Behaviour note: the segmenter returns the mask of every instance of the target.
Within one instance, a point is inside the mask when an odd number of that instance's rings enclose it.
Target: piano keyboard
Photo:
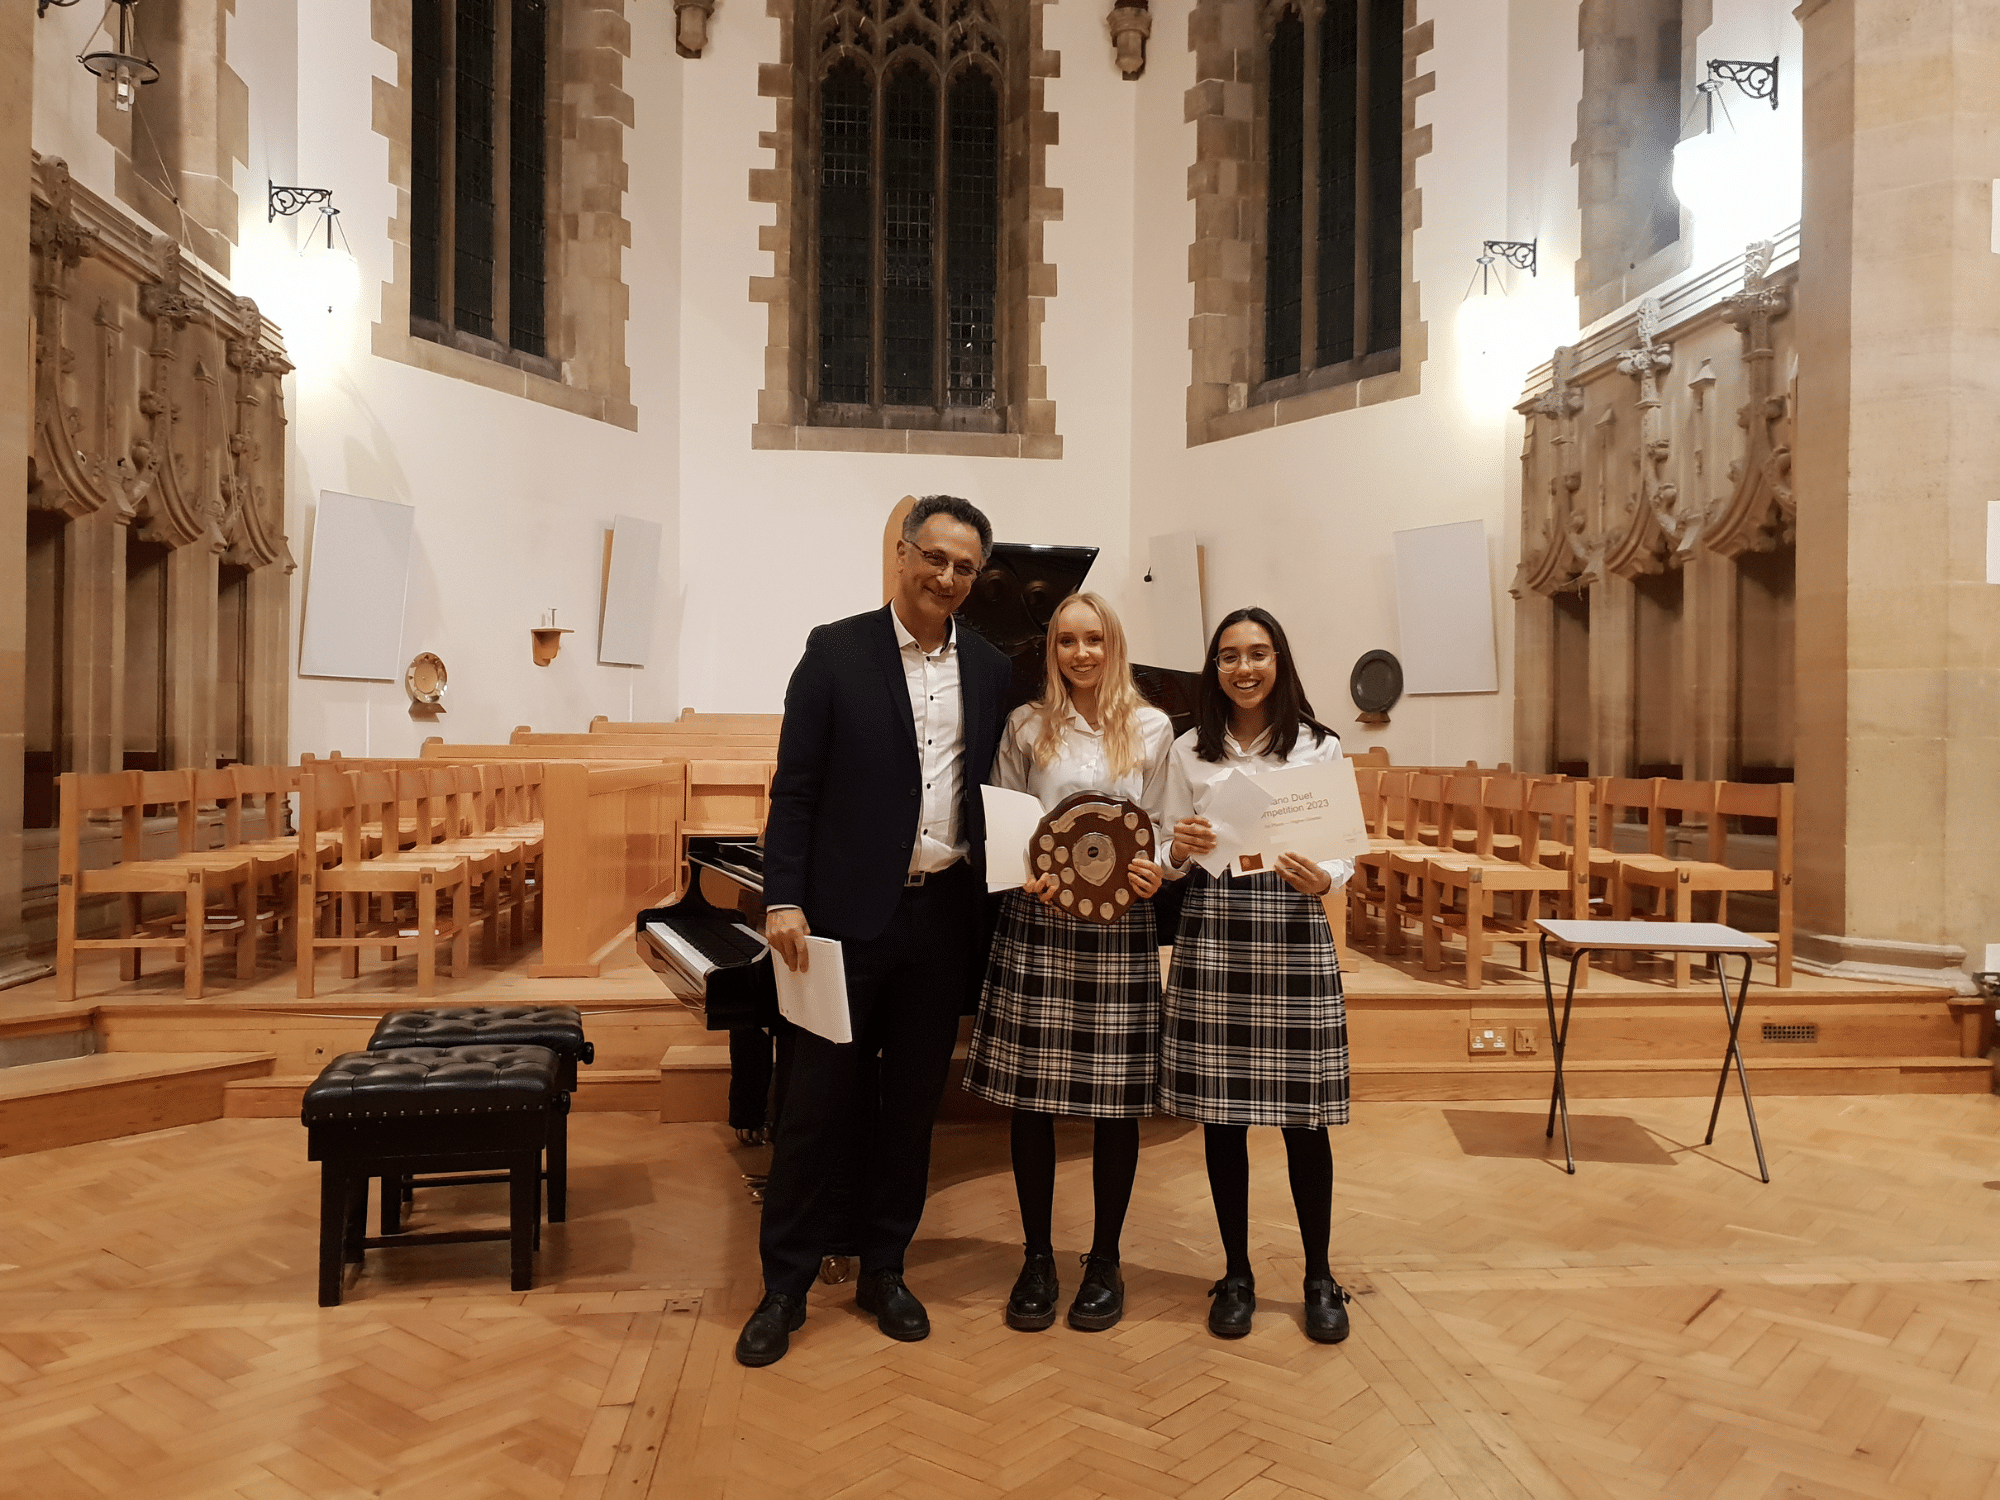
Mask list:
[[[765,955],[769,947],[755,931],[740,922],[684,921],[670,925],[662,920],[648,923],[645,930],[650,940],[698,990],[704,988],[707,980],[717,969],[754,962]]]

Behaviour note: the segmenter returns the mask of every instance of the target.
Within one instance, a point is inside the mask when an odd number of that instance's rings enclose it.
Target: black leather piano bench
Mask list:
[[[476,1045],[543,1046],[558,1057],[558,1091],[573,1096],[578,1086],[577,1066],[594,1063],[594,1045],[585,1038],[581,1016],[575,1007],[515,1005],[417,1008],[386,1013],[366,1045],[371,1052],[408,1047],[458,1047]],[[566,1221],[567,1175],[566,1113],[559,1117],[548,1148],[547,1182],[548,1218],[551,1223]],[[412,1188],[433,1184],[406,1182],[404,1196],[408,1202]]]
[[[363,1263],[365,1249],[506,1239],[511,1245],[511,1286],[521,1292],[532,1288],[532,1252],[539,1244],[541,1160],[569,1100],[559,1089],[560,1058],[545,1047],[485,1045],[346,1053],[332,1060],[303,1096],[302,1119],[308,1130],[308,1159],[322,1164],[318,1305],[339,1305],[344,1266]],[[475,1182],[503,1178],[511,1185],[507,1230],[403,1233],[400,1222],[402,1180],[418,1173],[478,1173]],[[382,1178],[381,1236],[365,1236],[370,1178]]]

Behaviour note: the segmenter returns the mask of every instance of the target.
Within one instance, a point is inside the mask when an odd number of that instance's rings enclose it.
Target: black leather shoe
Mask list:
[[[1086,1254],[1082,1259],[1086,1269],[1067,1316],[1068,1326],[1081,1331],[1102,1331],[1112,1327],[1122,1318],[1124,1285],[1119,1263],[1115,1258]]]
[[[1208,1315],[1208,1328],[1214,1336],[1226,1339],[1242,1338],[1250,1332],[1256,1302],[1253,1277],[1249,1275],[1227,1275],[1212,1287],[1209,1295],[1214,1299]]]
[[[1018,1331],[1041,1331],[1050,1327],[1056,1318],[1056,1303],[1060,1293],[1059,1279],[1053,1255],[1031,1254],[1026,1256],[1006,1306],[1005,1319],[1007,1326]]]
[[[781,1293],[767,1293],[743,1328],[735,1347],[735,1357],[740,1364],[754,1368],[770,1365],[783,1358],[788,1351],[790,1333],[801,1327],[806,1318],[806,1309],[802,1301]]]
[[[1347,1338],[1350,1331],[1350,1320],[1345,1306],[1352,1296],[1331,1276],[1322,1278],[1307,1278],[1304,1283],[1305,1327],[1309,1339],[1322,1343],[1338,1343]]]
[[[875,1314],[880,1330],[887,1336],[901,1342],[922,1341],[931,1331],[927,1313],[921,1302],[905,1287],[902,1270],[882,1270],[862,1273],[856,1289],[856,1303],[863,1311]]]

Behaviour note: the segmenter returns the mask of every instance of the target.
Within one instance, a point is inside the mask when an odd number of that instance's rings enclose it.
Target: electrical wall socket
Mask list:
[[[1513,1052],[1522,1055],[1538,1053],[1537,1028],[1529,1026],[1518,1026],[1513,1029]]]
[[[1488,1024],[1476,1023],[1470,1028],[1469,1041],[1469,1053],[1476,1056],[1491,1055],[1505,1055],[1509,1049],[1509,1027],[1498,1023]]]

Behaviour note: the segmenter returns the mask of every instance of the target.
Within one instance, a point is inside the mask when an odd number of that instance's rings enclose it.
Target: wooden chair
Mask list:
[[[1589,788],[1581,782],[1561,783],[1508,775],[1486,778],[1474,830],[1475,847],[1469,852],[1440,849],[1425,863],[1422,907],[1424,968],[1434,971],[1442,968],[1442,939],[1453,928],[1463,931],[1467,988],[1481,987],[1486,946],[1496,940],[1520,945],[1524,968],[1530,967],[1528,955],[1538,936],[1532,923],[1548,903],[1557,914],[1575,919],[1588,909],[1587,874],[1542,863],[1539,846],[1542,818],[1550,815],[1573,825],[1588,818]],[[1496,846],[1496,827],[1513,830]]]
[[[417,995],[428,998],[436,993],[436,946],[450,942],[452,977],[463,977],[468,967],[468,915],[471,876],[465,854],[386,848],[365,830],[399,827],[403,789],[394,772],[349,772],[324,762],[301,774],[298,899],[298,997],[313,998],[316,960],[322,948],[340,952],[343,978],[358,977],[361,949],[374,946],[393,956],[399,946],[413,943],[417,951]],[[323,813],[336,816],[340,830],[339,861],[319,868],[316,829]],[[330,897],[326,932],[315,921],[315,898],[321,891]],[[398,904],[407,896],[415,908],[412,923],[406,928]],[[441,903],[450,907],[449,918],[441,913]]]
[[[126,982],[140,978],[146,949],[177,952],[183,965],[185,998],[202,999],[211,892],[222,894],[234,911],[224,935],[236,950],[239,977],[254,977],[255,881],[253,857],[231,851],[195,852],[197,813],[192,776],[186,772],[69,773],[59,775],[57,993],[65,1003],[76,999],[76,953],[109,949],[121,952],[120,975]],[[82,844],[84,827],[92,814],[116,813],[120,826],[119,861],[108,868],[84,869]],[[85,939],[78,936],[79,908],[85,897],[114,895],[120,902],[120,931],[116,938]],[[148,858],[145,851],[145,807],[166,806],[176,818],[175,854]],[[147,916],[143,906],[147,896],[180,897],[180,920]]]
[[[282,827],[282,814],[274,814],[269,803],[282,801],[282,796],[272,796],[279,782],[274,768],[233,767],[192,773],[196,800],[203,805],[215,805],[222,817],[222,849],[249,857],[255,881],[255,896],[248,919],[252,927],[247,945],[254,969],[256,941],[268,930],[280,939],[284,955],[290,959],[296,952],[290,912],[296,908],[296,895],[292,887],[298,856],[296,837],[262,838],[247,842],[243,836],[243,815],[246,798],[260,798],[266,827]],[[192,820],[187,820],[188,832],[192,833]]]
[[[1695,895],[1713,893],[1717,899],[1716,921],[1728,923],[1728,897],[1731,892],[1771,892],[1777,906],[1777,931],[1757,934],[1777,943],[1776,984],[1788,988],[1792,980],[1793,842],[1794,790],[1790,784],[1763,785],[1723,782],[1679,782],[1668,780],[1657,783],[1656,807],[1662,815],[1655,819],[1651,852],[1620,857],[1615,887],[1614,917],[1628,920],[1633,890],[1656,890],[1656,915],[1677,922],[1692,922]],[[1731,817],[1767,819],[1776,825],[1776,852],[1773,869],[1746,868],[1729,863],[1728,821]],[[1666,812],[1678,812],[1706,823],[1706,859],[1680,859],[1666,854]],[[1688,982],[1691,959],[1686,953],[1674,957],[1674,984],[1681,988]]]

